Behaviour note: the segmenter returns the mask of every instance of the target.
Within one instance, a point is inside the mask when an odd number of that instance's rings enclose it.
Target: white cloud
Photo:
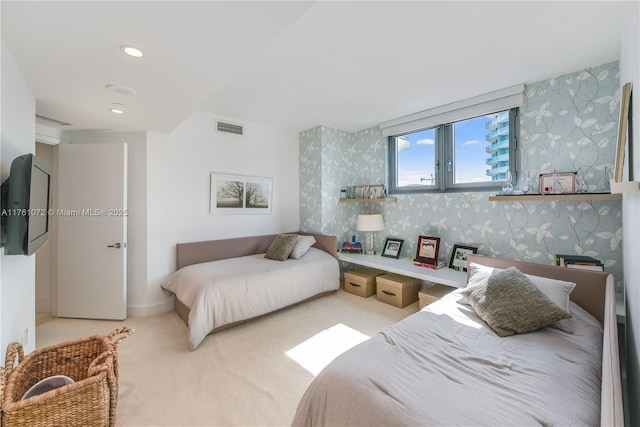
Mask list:
[[[426,139],[421,139],[417,141],[416,140],[416,144],[421,145],[434,145],[435,141],[433,139],[425,138]]]
[[[468,145],[477,144],[481,142],[482,141],[474,140],[471,140],[464,142],[463,145]]]

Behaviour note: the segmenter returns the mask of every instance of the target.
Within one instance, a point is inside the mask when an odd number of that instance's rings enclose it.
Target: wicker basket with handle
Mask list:
[[[21,344],[15,342],[8,345],[4,369],[0,367],[0,404],[3,427],[26,426],[63,426],[68,427],[83,426],[114,426],[118,392],[118,368],[117,347],[121,340],[133,334],[134,328],[123,327],[114,330],[107,336],[92,336],[64,342],[36,350],[25,357]],[[64,375],[73,379],[74,383],[22,400],[24,393],[37,382],[54,375]]]

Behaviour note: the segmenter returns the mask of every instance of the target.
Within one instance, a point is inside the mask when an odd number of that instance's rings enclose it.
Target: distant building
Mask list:
[[[509,111],[486,115],[489,120],[486,124],[486,128],[489,132],[486,136],[486,140],[489,144],[486,148],[486,152],[491,156],[485,161],[489,168],[486,172],[487,176],[490,176],[493,181],[499,181],[504,180],[506,172],[509,168]]]

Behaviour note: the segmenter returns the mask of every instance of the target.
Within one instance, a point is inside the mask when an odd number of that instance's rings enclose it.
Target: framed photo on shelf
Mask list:
[[[419,262],[431,264],[438,264],[438,258],[440,242],[440,237],[419,236],[418,241],[417,250],[415,260]]]
[[[449,268],[463,271],[467,271],[468,263],[467,258],[468,254],[476,254],[478,250],[478,247],[466,246],[456,244],[454,246],[449,264]]]
[[[554,174],[552,173],[541,174],[539,180],[539,188],[540,194],[572,194],[576,193],[577,174],[574,172],[555,173],[555,181],[554,178]]]
[[[400,255],[401,250],[404,240],[400,239],[391,238],[387,238],[385,243],[383,249],[381,256],[393,258],[398,259]]]

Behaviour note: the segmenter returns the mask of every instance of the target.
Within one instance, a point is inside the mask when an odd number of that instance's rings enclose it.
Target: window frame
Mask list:
[[[493,191],[502,189],[503,180],[474,183],[454,183],[455,175],[455,158],[454,123],[471,119],[476,117],[470,117],[428,128],[388,136],[388,163],[387,184],[390,195],[440,193]],[[434,168],[436,181],[434,185],[416,185],[409,187],[397,187],[397,143],[396,138],[413,133],[434,128],[435,132]],[[509,168],[515,185],[520,168],[520,161],[518,153],[519,127],[519,106],[494,112],[488,112],[487,115],[504,111],[509,111]],[[447,167],[451,160],[453,168]]]

